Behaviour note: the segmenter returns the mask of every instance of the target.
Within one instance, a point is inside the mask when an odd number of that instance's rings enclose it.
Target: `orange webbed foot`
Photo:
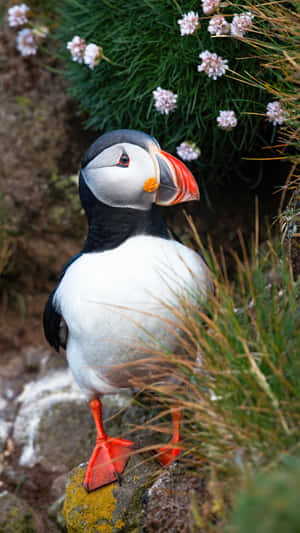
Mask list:
[[[87,491],[90,492],[115,481],[120,481],[120,477],[124,470],[131,453],[135,445],[132,441],[108,437],[101,442],[97,443],[88,464],[84,481],[84,486]]]
[[[84,486],[87,491],[90,492],[115,481],[120,481],[120,477],[123,472],[132,451],[136,446],[134,442],[128,440],[108,437],[102,425],[102,406],[99,399],[95,398],[89,402],[90,406],[97,430],[97,436],[96,445],[88,464],[84,481]]]
[[[173,436],[170,442],[166,445],[158,450],[157,459],[164,467],[172,463],[178,456],[182,451],[179,444],[181,439],[180,438],[180,430],[181,414],[181,410],[177,408],[172,411]]]

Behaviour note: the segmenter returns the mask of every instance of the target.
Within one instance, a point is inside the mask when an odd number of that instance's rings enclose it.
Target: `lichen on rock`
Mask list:
[[[2,492],[0,495],[0,533],[39,533],[41,530],[41,523],[30,506],[24,501],[19,498],[15,495],[8,492]]]
[[[83,486],[83,482],[85,471],[81,466],[73,470],[71,482],[67,487],[66,494],[66,499],[64,508],[64,512],[67,519],[69,533],[80,531],[91,531],[94,529],[102,533],[111,533],[113,529],[112,523],[114,510],[116,506],[116,499],[112,491],[118,486],[116,482],[106,486],[97,491],[87,494]],[[123,526],[122,520],[119,525]]]
[[[153,480],[153,475],[157,470],[157,466],[153,461],[149,461],[149,455],[139,454],[131,457],[122,476],[122,485],[115,482],[87,494],[83,486],[86,465],[81,465],[73,470],[70,474],[66,490],[66,496],[64,510],[68,533],[116,533],[133,531],[139,527],[142,517],[142,496],[146,488]]]

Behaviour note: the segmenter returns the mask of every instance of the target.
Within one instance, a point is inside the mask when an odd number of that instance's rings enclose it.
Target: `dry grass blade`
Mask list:
[[[164,407],[164,416],[175,406],[181,407],[184,414],[182,432],[185,457],[196,468],[204,468],[204,460],[208,471],[213,466],[218,474],[230,479],[240,476],[240,472],[258,465],[266,466],[282,453],[286,453],[297,445],[300,422],[300,365],[299,361],[300,341],[300,314],[299,285],[293,279],[287,262],[281,251],[271,242],[260,251],[258,247],[259,232],[257,219],[257,233],[253,240],[253,251],[249,254],[240,234],[243,259],[237,258],[237,274],[235,282],[229,282],[225,265],[219,266],[216,261],[216,253],[206,253],[206,259],[211,268],[215,291],[208,300],[203,310],[199,310],[187,300],[180,300],[181,308],[177,321],[183,320],[185,333],[189,327],[189,318],[192,313],[191,332],[185,336],[180,354],[163,354],[162,349],[158,355],[162,362],[171,361],[169,373],[173,381],[173,386],[166,386],[162,383],[153,384],[147,388],[157,395],[158,404]],[[164,434],[166,427],[160,425],[161,415],[151,417],[150,428]],[[199,247],[203,247],[197,235]],[[192,229],[194,223],[189,219]]]

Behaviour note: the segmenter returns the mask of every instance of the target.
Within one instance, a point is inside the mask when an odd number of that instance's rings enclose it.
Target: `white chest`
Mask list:
[[[208,289],[208,274],[206,266],[196,253],[176,242],[148,236],[139,236],[129,239],[117,248],[106,252],[85,254],[78,258],[67,270],[56,292],[55,303],[68,326],[69,336],[67,351],[68,357],[72,369],[72,359],[82,359],[89,366],[102,364],[108,366],[140,357],[138,343],[149,341],[153,337],[163,340],[171,350],[175,348],[175,341],[170,334],[170,330],[166,325],[166,320],[175,320],[170,306],[179,306],[178,297],[183,294],[192,296],[193,292],[201,290],[204,296]]]

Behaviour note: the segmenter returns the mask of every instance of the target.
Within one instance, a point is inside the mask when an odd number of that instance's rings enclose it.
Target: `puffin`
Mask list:
[[[45,306],[43,321],[45,337],[54,350],[65,349],[68,363],[72,373],[89,404],[96,428],[96,444],[85,472],[84,487],[89,492],[120,479],[130,455],[136,446],[133,441],[107,436],[102,421],[102,397],[130,389],[135,376],[143,376],[152,383],[158,380],[157,374],[150,364],[147,369],[147,352],[140,347],[154,337],[170,354],[178,348],[178,334],[173,334],[170,325],[174,320],[173,309],[179,306],[181,297],[194,299],[196,293],[205,299],[210,289],[209,271],[202,257],[171,235],[163,219],[160,206],[169,206],[188,201],[199,200],[199,191],[195,178],[183,162],[161,149],[159,144],[151,135],[135,130],[121,129],[105,133],[96,139],[83,156],[79,178],[79,197],[88,222],[87,236],[81,251],[66,264]],[[171,441],[159,450],[157,457],[162,465],[168,465],[180,454],[180,411],[175,408],[172,412],[173,434]]]

